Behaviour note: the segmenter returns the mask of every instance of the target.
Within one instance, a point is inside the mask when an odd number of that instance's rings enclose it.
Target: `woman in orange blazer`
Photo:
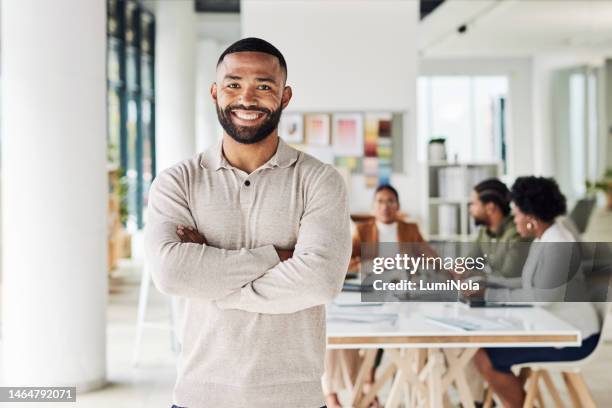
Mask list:
[[[372,220],[357,224],[353,239],[353,249],[351,261],[349,267],[349,271],[358,272],[362,256],[361,249],[361,243],[424,243],[417,250],[422,253],[435,256],[435,252],[426,244],[419,230],[417,224],[405,222],[398,219],[399,207],[399,199],[397,191],[391,185],[381,185],[376,190],[374,200],[374,216]],[[322,378],[323,390],[325,394],[327,408],[341,408],[337,393],[341,389],[346,387],[342,370],[341,360],[345,361],[350,380],[354,383],[361,361],[358,350],[327,350],[325,360],[325,372]],[[375,367],[371,372],[369,382],[374,382]],[[375,400],[370,407],[380,407],[379,400]],[[379,364],[382,353],[380,349],[375,366]],[[368,387],[365,387],[364,392],[368,392]]]

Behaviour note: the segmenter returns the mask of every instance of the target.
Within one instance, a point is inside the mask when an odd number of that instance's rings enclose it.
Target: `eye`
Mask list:
[[[257,89],[262,90],[271,90],[271,87],[267,85],[261,85],[257,87],[259,88]]]
[[[240,86],[236,83],[231,83],[226,86],[229,88],[235,89],[239,87]]]

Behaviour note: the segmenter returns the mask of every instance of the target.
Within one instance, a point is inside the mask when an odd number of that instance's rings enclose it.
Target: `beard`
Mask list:
[[[282,112],[281,105],[275,112],[265,108],[248,108],[242,105],[229,105],[222,110],[217,103],[216,107],[218,119],[223,128],[228,135],[238,143],[247,144],[252,144],[260,142],[273,132],[278,126]],[[264,113],[266,116],[264,121],[258,126],[238,126],[233,123],[231,119],[231,111],[234,109],[246,110]]]
[[[483,218],[479,217],[473,217],[476,226],[487,226],[487,220]]]

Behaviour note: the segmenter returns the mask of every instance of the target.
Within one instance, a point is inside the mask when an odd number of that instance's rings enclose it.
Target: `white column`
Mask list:
[[[220,45],[215,39],[200,39],[197,45],[196,108],[196,145],[197,151],[203,151],[215,144],[222,137],[222,129],[218,121],[215,104],[212,101],[210,93],[211,84],[216,81],[216,65],[218,58],[223,51],[230,44],[224,45]]]
[[[2,56],[2,208],[3,212],[2,363],[3,383],[18,386],[76,386],[83,391],[99,387],[105,383],[106,350],[106,310],[107,288],[106,264],[107,206],[106,143],[105,2],[73,0],[2,0],[1,42]]]
[[[196,20],[193,1],[159,0],[156,5],[156,141],[157,171],[159,172],[168,167],[195,154],[195,96],[196,32]]]

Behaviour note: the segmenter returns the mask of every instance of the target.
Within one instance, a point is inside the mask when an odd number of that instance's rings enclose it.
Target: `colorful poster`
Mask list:
[[[339,156],[341,157],[336,156],[334,163],[336,167],[340,167],[345,168],[351,173],[362,173],[363,169],[362,162],[362,157],[353,157]]]
[[[365,157],[363,160],[363,171],[365,178],[367,188],[375,188],[378,184],[378,158],[374,157]]]
[[[391,160],[387,158],[378,158],[378,185],[386,184],[390,184],[392,171]]]
[[[392,171],[392,113],[371,113],[365,115],[365,132],[364,155],[369,159],[376,159],[376,172],[374,175],[374,164],[369,164],[369,169],[367,174],[365,170],[366,166],[364,162],[364,173],[366,176],[366,184],[370,186],[375,183],[380,184],[386,184],[390,183]]]
[[[362,114],[334,114],[332,125],[332,145],[335,156],[358,156],[362,154],[362,148],[364,141],[363,118]]]
[[[286,142],[290,144],[299,144],[303,142],[304,136],[304,130],[303,115],[300,113],[283,113],[280,120],[278,128],[279,136]]]
[[[329,146],[330,140],[330,116],[327,114],[307,114],[305,117],[305,124],[306,144],[313,146]]]

